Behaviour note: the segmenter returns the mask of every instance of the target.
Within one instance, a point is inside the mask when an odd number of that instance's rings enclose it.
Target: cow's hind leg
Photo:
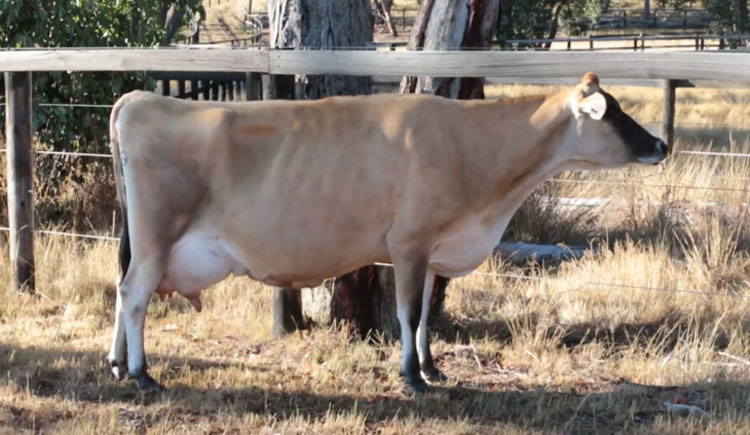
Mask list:
[[[428,380],[432,382],[439,382],[448,379],[435,367],[434,362],[430,349],[428,327],[428,321],[435,278],[435,273],[429,269],[425,279],[422,296],[421,314],[416,336],[417,336],[417,351],[418,351],[421,374]]]
[[[136,380],[139,389],[144,390],[158,389],[162,387],[148,374],[143,342],[145,317],[149,301],[160,281],[164,272],[164,262],[158,258],[152,257],[144,261],[139,262],[133,261],[130,265],[128,272],[119,286],[118,291],[121,302],[121,315],[125,327],[127,346],[127,356],[128,378]]]
[[[119,289],[116,298],[115,320],[112,344],[107,358],[112,375],[118,380],[122,380],[127,372],[127,347],[126,333],[122,305],[122,298]],[[119,253],[119,257],[122,274],[121,278],[126,275],[131,258],[129,234],[128,232],[127,213],[123,212],[124,219],[120,241]],[[117,283],[118,290],[121,283],[122,279]]]
[[[107,359],[109,363],[111,372],[114,377],[119,380],[123,380],[127,372],[127,344],[124,317],[121,294],[118,287],[116,303],[114,330],[112,344]]]
[[[404,378],[406,392],[410,394],[422,394],[428,392],[429,388],[422,377],[420,371],[420,367],[415,340],[415,333],[418,327],[421,313],[424,285],[427,272],[427,256],[413,255],[393,257],[396,289],[397,309],[397,315],[401,328],[402,350],[402,374]]]

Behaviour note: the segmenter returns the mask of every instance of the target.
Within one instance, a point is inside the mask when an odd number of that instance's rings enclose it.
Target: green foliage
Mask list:
[[[703,6],[712,15],[711,26],[713,31],[722,34],[737,34],[750,32],[750,21],[748,18],[748,0],[703,0]]]
[[[500,24],[500,33],[504,39],[526,39],[545,38],[549,37],[550,24],[554,19],[554,10],[559,7],[558,21],[560,24],[560,28],[571,34],[579,34],[587,30],[590,22],[598,18],[602,11],[602,0],[515,0],[502,3],[502,8]]]
[[[656,6],[662,9],[667,9],[684,10],[690,8],[694,6],[695,0],[656,0]]]
[[[601,15],[603,11],[603,0],[572,0],[565,3],[561,15],[561,26],[568,34],[573,36],[582,34],[589,29],[589,23],[595,22]]]
[[[186,16],[204,12],[198,0],[0,0],[0,48],[52,47],[126,47],[153,46],[165,43],[165,18],[170,7],[176,11],[183,10]],[[144,73],[40,73],[34,75],[34,103],[67,103],[112,104],[120,95],[133,89],[153,87]],[[34,125],[40,141],[56,149],[71,150],[102,151],[105,142],[109,110],[105,108],[36,107],[34,109]]]

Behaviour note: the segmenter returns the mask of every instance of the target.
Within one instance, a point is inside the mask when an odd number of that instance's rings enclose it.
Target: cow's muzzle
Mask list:
[[[657,139],[654,143],[653,148],[653,152],[647,155],[639,157],[638,160],[641,163],[654,165],[658,164],[664,160],[668,156],[669,149],[668,145],[661,139]]]

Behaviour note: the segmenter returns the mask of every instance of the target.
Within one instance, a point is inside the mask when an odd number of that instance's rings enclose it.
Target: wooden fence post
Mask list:
[[[663,89],[662,121],[661,128],[661,139],[665,141],[669,147],[670,152],[673,150],[674,134],[675,104],[676,88],[676,84],[675,80],[668,79],[664,80]]]
[[[33,164],[32,135],[32,76],[30,72],[5,72],[6,119],[7,200],[10,231],[9,236],[11,289],[18,291],[34,292],[35,287],[34,274],[34,223],[33,180],[32,172]]]
[[[286,99],[293,100],[295,97],[295,90],[294,75],[263,75],[262,80],[262,95],[264,100],[277,99]]]
[[[211,81],[207,80],[203,80],[201,81],[201,85],[203,88],[203,100],[210,100]]]
[[[199,98],[199,84],[198,80],[191,80],[191,99],[194,100],[198,100]]]
[[[302,312],[301,291],[292,289],[282,288],[275,288],[273,298],[273,309],[272,332],[274,337],[278,338],[295,331],[304,328],[304,321]]]
[[[170,82],[171,84],[170,80],[162,80],[162,95],[166,96],[170,96],[171,93]]]
[[[302,312],[301,294],[299,290],[284,288],[276,288],[274,291],[273,302],[273,324],[272,328],[273,336],[277,338],[303,327],[304,323]],[[286,76],[282,75],[262,75],[262,96],[264,100],[275,99],[295,99],[295,76],[291,75]]]
[[[246,73],[245,86],[246,96],[246,100],[250,101],[255,100],[259,100],[263,99],[263,88],[262,84],[263,76],[261,73],[250,72]]]

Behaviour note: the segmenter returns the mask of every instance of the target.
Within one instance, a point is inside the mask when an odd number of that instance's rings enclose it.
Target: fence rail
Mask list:
[[[408,75],[426,75],[448,77],[525,77],[553,79],[579,77],[590,69],[607,78],[669,79],[731,81],[750,81],[750,54],[739,52],[660,52],[603,53],[581,52],[424,51],[401,51],[341,50],[335,51],[204,48],[200,49],[133,49],[103,48],[99,49],[38,49],[0,51],[0,69],[11,72],[68,71],[176,71],[253,72],[275,75],[306,74],[373,75],[395,76]]]

